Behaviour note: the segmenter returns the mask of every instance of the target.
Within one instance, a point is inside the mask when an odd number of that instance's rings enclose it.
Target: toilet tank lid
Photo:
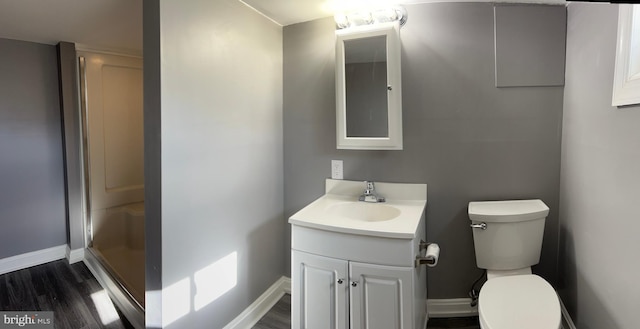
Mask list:
[[[544,218],[548,215],[549,209],[547,205],[538,198],[533,200],[518,200],[496,201],[492,201],[470,202],[468,208],[469,219],[473,221],[494,222],[514,222],[525,221]]]

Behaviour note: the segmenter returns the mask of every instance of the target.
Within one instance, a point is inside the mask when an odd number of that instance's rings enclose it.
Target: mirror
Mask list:
[[[348,40],[344,41],[345,62],[344,66],[345,76],[345,83],[346,119],[346,137],[388,137],[387,98],[387,70],[386,39],[384,35],[366,38]]]
[[[337,149],[369,149],[402,150],[402,125],[401,102],[400,67],[399,24],[396,22],[336,31],[337,40],[336,49]]]

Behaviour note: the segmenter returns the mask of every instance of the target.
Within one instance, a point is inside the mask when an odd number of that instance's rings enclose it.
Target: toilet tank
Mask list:
[[[539,262],[546,216],[548,215],[549,209],[540,199],[534,200],[519,200],[470,202],[468,208],[469,217],[472,222],[472,229],[474,241],[477,267],[489,270],[513,270],[529,267]],[[485,229],[480,228],[485,225]]]

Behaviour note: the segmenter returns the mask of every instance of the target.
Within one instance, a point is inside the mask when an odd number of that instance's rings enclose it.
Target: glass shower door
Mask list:
[[[88,192],[90,251],[95,255],[110,274],[140,306],[144,308],[144,193],[142,58],[89,52],[79,52],[81,63],[84,62],[83,100],[85,107],[85,145],[86,183]]]

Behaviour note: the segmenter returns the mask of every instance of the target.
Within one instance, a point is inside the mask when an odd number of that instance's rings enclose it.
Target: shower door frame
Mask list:
[[[80,107],[80,128],[81,132],[80,143],[81,162],[82,171],[83,221],[84,243],[85,249],[83,261],[100,284],[107,292],[112,300],[133,326],[139,329],[145,328],[145,309],[119,280],[117,275],[105,261],[102,256],[98,255],[93,249],[93,228],[91,210],[91,189],[89,149],[87,87],[86,70],[86,58],[78,52],[87,52],[100,54],[142,58],[138,56],[117,53],[79,47],[76,47],[76,55],[78,66],[78,91]]]

